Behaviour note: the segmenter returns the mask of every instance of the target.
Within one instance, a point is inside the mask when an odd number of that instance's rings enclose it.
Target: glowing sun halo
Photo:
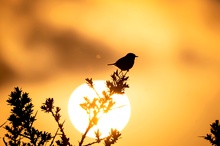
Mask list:
[[[94,138],[95,138],[95,136],[94,131],[98,130],[99,129],[102,135],[100,136],[103,137],[108,136],[109,132],[110,132],[111,128],[116,129],[120,131],[125,127],[129,120],[131,111],[130,104],[128,98],[125,94],[123,95],[118,95],[116,94],[112,96],[114,102],[115,101],[116,102],[112,109],[107,113],[103,114],[100,118],[97,125],[92,128],[88,133],[87,136]],[[97,96],[93,89],[91,89],[87,84],[83,84],[76,88],[73,92],[69,100],[68,108],[68,112],[72,123],[77,130],[81,133],[85,132],[89,122],[89,116],[86,112],[80,105],[80,104],[85,102],[83,97],[89,98],[91,102],[93,98],[97,98]],[[99,95],[102,95],[102,91],[107,89],[106,88],[105,81],[101,80],[96,80],[98,81],[93,81],[95,89],[96,89]]]

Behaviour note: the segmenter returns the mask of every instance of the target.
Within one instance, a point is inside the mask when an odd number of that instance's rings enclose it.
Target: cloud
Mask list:
[[[1,75],[0,82],[9,82],[12,80],[22,80],[31,82],[44,80],[55,74],[62,72],[71,72],[75,74],[78,74],[82,72],[98,72],[106,65],[114,54],[111,50],[111,48],[97,40],[86,37],[79,33],[74,28],[56,27],[53,24],[42,21],[35,15],[34,6],[35,3],[26,3],[23,0],[19,3],[5,2],[5,8],[0,11],[6,15],[2,20],[2,24],[0,29],[1,33],[0,38],[0,46],[1,58],[0,63]]]

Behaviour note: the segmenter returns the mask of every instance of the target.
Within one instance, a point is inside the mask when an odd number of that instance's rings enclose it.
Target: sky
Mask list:
[[[0,0],[0,108],[1,114],[0,123],[4,123],[10,113],[10,107],[5,103],[12,89],[17,86],[28,92],[33,101],[35,111],[38,111],[36,127],[55,133],[56,125],[51,115],[40,112],[40,107],[46,98],[53,97],[55,101],[55,105],[61,107],[62,120],[66,120],[64,127],[72,143],[76,145],[81,136],[72,125],[68,116],[68,101],[71,94],[77,87],[85,82],[85,78],[92,78],[96,80],[109,80],[111,75],[116,68],[105,64],[112,63],[129,52],[135,53],[138,57],[133,68],[128,72],[130,88],[125,91],[130,101],[131,107],[131,116],[129,122],[122,132],[122,137],[114,146],[134,145],[139,146],[145,145],[156,146],[162,145],[169,146],[191,146],[195,145],[210,146],[209,142],[199,137],[209,133],[211,123],[220,118],[220,112],[219,108],[220,96],[220,0],[157,0],[153,1],[143,0],[105,0],[61,0],[34,0],[30,1],[20,0]],[[0,128],[0,138],[4,136],[4,130]],[[1,146],[4,141],[0,141]]]

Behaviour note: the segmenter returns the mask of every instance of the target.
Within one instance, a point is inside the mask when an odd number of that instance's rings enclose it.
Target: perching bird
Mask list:
[[[128,53],[127,55],[121,58],[114,63],[110,64],[107,65],[114,65],[120,69],[122,70],[120,71],[128,71],[133,67],[134,63],[135,57],[139,57],[137,56],[136,55],[132,53]]]

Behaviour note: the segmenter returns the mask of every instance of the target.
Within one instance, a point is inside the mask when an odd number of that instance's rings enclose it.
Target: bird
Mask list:
[[[106,64],[109,65],[114,65],[120,69],[122,71],[127,71],[127,72],[133,67],[134,63],[136,57],[139,57],[137,56],[133,53],[128,53],[127,55],[119,59],[114,63],[110,64]]]

